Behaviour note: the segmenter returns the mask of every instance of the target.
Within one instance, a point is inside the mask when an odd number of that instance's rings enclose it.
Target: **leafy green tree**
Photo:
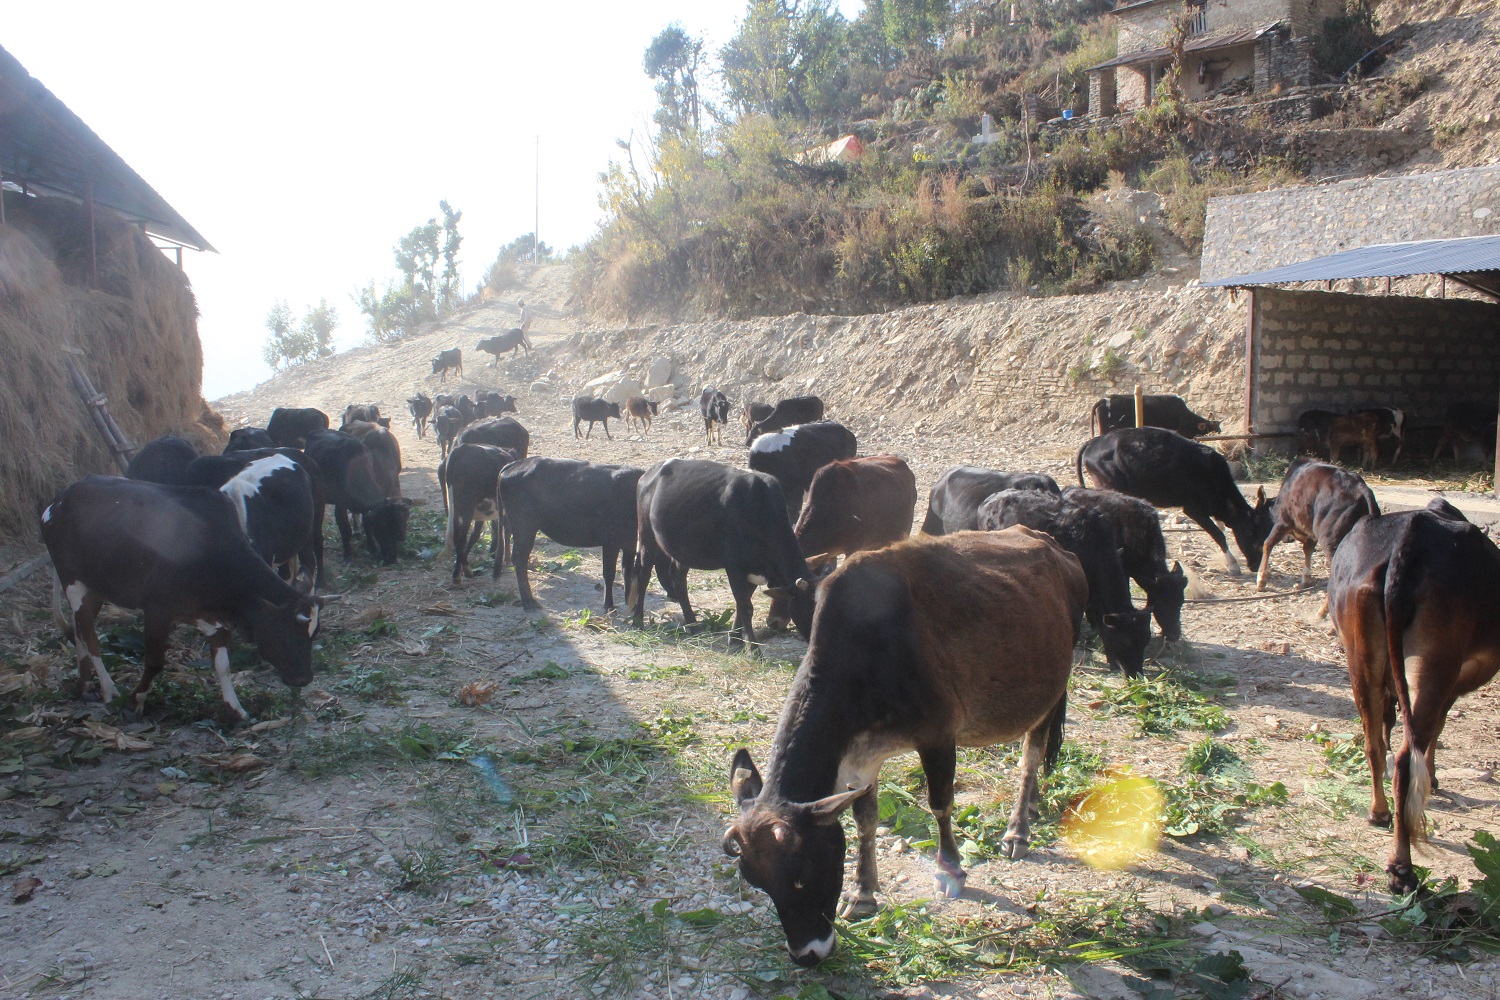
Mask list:
[[[267,365],[278,371],[292,362],[296,349],[293,343],[296,337],[291,310],[285,300],[277,300],[265,316],[264,325],[271,334],[263,346],[262,356]]]
[[[394,250],[395,263],[405,277],[410,293],[410,316],[405,325],[407,331],[413,330],[422,321],[436,318],[436,268],[441,255],[440,239],[441,228],[435,219],[430,219],[425,223],[415,227],[399,241]]]
[[[895,49],[902,52],[933,48],[947,24],[951,10],[951,0],[883,0],[883,24],[888,42]]]
[[[334,353],[333,342],[333,332],[338,323],[338,312],[323,297],[317,306],[309,307],[303,318],[299,332],[316,358],[328,357]]]
[[[848,24],[831,0],[811,0],[807,3],[750,0],[738,33],[720,52],[726,95],[740,115],[763,113],[775,117],[790,116],[805,120],[833,115],[847,105]]]
[[[323,299],[318,306],[309,308],[300,325],[294,326],[291,309],[285,300],[275,302],[265,318],[265,325],[271,335],[263,346],[262,358],[275,370],[333,355],[332,335],[338,321],[337,312]]]
[[[661,130],[683,136],[696,135],[701,127],[701,112],[698,76],[703,53],[703,40],[689,36],[679,23],[673,23],[658,34],[646,49],[643,61],[643,72],[655,81],[659,107],[653,117]]]
[[[458,231],[458,224],[462,216],[462,211],[453,209],[446,200],[441,200],[440,207],[442,214],[440,254],[443,264],[438,296],[440,315],[449,315],[457,307],[460,290],[460,279],[457,260],[462,238]]]
[[[353,298],[360,312],[366,318],[366,332],[370,342],[382,344],[395,342],[401,339],[415,328],[412,318],[415,313],[413,287],[409,282],[389,283],[382,288],[373,281],[353,294]]]

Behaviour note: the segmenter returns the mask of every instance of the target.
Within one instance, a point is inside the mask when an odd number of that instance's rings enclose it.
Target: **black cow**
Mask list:
[[[1088,441],[1080,450],[1076,462],[1080,485],[1084,485],[1085,468],[1096,486],[1138,497],[1158,507],[1179,506],[1187,516],[1207,532],[1224,555],[1230,576],[1241,572],[1215,519],[1229,525],[1251,570],[1260,566],[1264,541],[1271,531],[1271,512],[1262,488],[1258,490],[1256,505],[1252,508],[1238,488],[1225,458],[1213,449],[1158,427],[1118,429]]]
[[[1176,642],[1182,637],[1181,615],[1185,600],[1187,577],[1179,561],[1167,564],[1167,551],[1158,511],[1148,503],[1121,493],[1070,486],[1061,494],[1070,504],[1097,509],[1111,520],[1119,534],[1122,548],[1121,561],[1128,576],[1144,589],[1148,604],[1166,640]]]
[[[460,432],[465,428],[465,422],[456,407],[443,405],[439,407],[433,420],[433,424],[442,456],[446,458]]]
[[[1329,431],[1339,416],[1336,412],[1320,409],[1302,411],[1298,418],[1299,446],[1300,452],[1307,454],[1327,453]]]
[[[795,425],[807,424],[823,420],[825,410],[823,401],[818,396],[806,395],[779,400],[765,417],[751,424],[747,432],[746,445],[751,445],[759,435],[780,431]]]
[[[1194,414],[1180,396],[1168,394],[1149,394],[1143,396],[1144,425],[1172,430],[1185,437],[1194,438],[1221,432],[1221,422]],[[1092,408],[1090,423],[1092,437],[1112,430],[1137,426],[1134,394],[1112,394],[1097,401]]]
[[[312,680],[311,644],[317,630],[322,599],[300,593],[279,578],[252,549],[238,521],[232,500],[217,491],[194,487],[171,487],[119,478],[90,476],[66,488],[41,514],[41,531],[56,572],[54,585],[59,621],[75,640],[82,693],[86,664],[91,666],[105,702],[119,694],[104,665],[94,622],[103,602],[144,611],[144,670],[133,695],[136,711],[142,710],[149,686],[165,664],[165,650],[175,621],[192,621],[211,636],[212,660],[224,701],[241,720],[249,717],[239,702],[230,677],[230,630],[240,628],[288,686],[302,687]],[[66,594],[72,621],[61,615],[60,598]]]
[[[480,415],[478,407],[467,393],[461,395],[454,401],[453,405],[460,413],[465,424],[471,423]]]
[[[724,570],[737,607],[730,646],[753,643],[752,597],[757,584],[793,596],[791,614],[798,631],[805,638],[810,632],[813,609],[813,582],[786,515],[786,501],[774,477],[709,461],[670,459],[653,467],[641,478],[637,495],[638,543],[636,566],[628,597],[637,627],[643,623],[645,586],[654,567],[666,594],[680,604],[686,624],[697,621],[688,599],[687,576],[688,569]]]
[[[349,518],[350,511],[362,514],[367,535],[371,536],[384,563],[394,563],[405,538],[410,506],[410,500],[388,498],[382,480],[382,471],[370,449],[356,437],[343,431],[319,431],[309,435],[304,450],[317,469],[320,488],[325,502],[333,504],[345,558],[353,558],[352,529]]]
[[[390,418],[381,418],[378,404],[348,404],[342,415],[340,429],[349,430],[349,425],[357,421],[388,426]],[[384,424],[380,423],[384,419]]]
[[[1455,464],[1459,461],[1460,445],[1477,443],[1485,453],[1494,449],[1496,439],[1497,407],[1494,401],[1488,403],[1460,402],[1449,404],[1445,410],[1442,434],[1434,451],[1433,458],[1434,463],[1445,447],[1451,446]]]
[[[399,474],[403,466],[398,439],[382,426],[356,420],[348,425],[348,432],[359,439],[370,451],[373,461],[373,472],[377,483],[388,502],[380,508],[358,514],[368,543],[372,549],[378,549],[387,563],[395,561],[393,550],[381,542],[382,538],[405,538],[411,502],[402,498]]]
[[[425,438],[426,429],[433,410],[433,400],[424,393],[419,392],[416,396],[408,398],[407,403],[409,412],[413,420],[413,425],[420,439]]]
[[[717,443],[722,445],[722,430],[727,424],[730,406],[727,396],[722,392],[712,387],[706,387],[699,396],[699,405],[704,424],[707,443],[711,445]]]
[[[126,478],[166,485],[186,485],[185,473],[189,465],[198,455],[195,447],[188,441],[180,437],[168,435],[156,438],[143,445],[131,459],[125,473]]]
[[[315,408],[278,408],[274,409],[268,422],[266,431],[276,446],[281,447],[302,449],[308,435],[316,431],[329,429],[330,423],[327,414]]]
[[[277,443],[265,429],[253,427],[237,428],[229,434],[229,438],[223,450],[225,454],[239,451],[258,450],[278,447]]]
[[[1331,560],[1343,539],[1361,518],[1381,515],[1378,502],[1362,477],[1330,464],[1297,459],[1287,470],[1273,506],[1273,526],[1265,542],[1262,562],[1258,572],[1257,589],[1264,590],[1267,584],[1272,550],[1288,534],[1303,544],[1304,562],[1300,585],[1305,588],[1311,584],[1311,556],[1316,547],[1322,546],[1326,558]]]
[[[775,408],[773,404],[756,401],[746,401],[742,406],[741,418],[743,427],[748,435],[753,426],[771,415]]]
[[[587,396],[578,396],[573,398],[571,405],[575,438],[582,437],[586,439],[591,435],[592,427],[595,422],[602,422],[607,438],[612,441],[608,426],[608,418],[620,419],[622,415],[620,404]],[[582,421],[588,421],[587,434],[580,434],[579,427]]]
[[[324,508],[312,464],[301,452],[290,449],[271,449],[200,457],[186,469],[185,484],[218,489],[232,500],[241,526],[258,555],[291,582],[305,575],[305,591],[322,582],[321,564]]]
[[[759,435],[751,446],[748,465],[754,470],[774,476],[782,487],[790,520],[795,523],[800,515],[804,496],[818,470],[829,463],[853,458],[857,452],[857,438],[847,427],[835,421],[821,421],[813,423],[791,426],[781,431]]]
[[[491,390],[478,390],[475,395],[476,417],[496,417],[509,413],[517,413],[516,396],[504,394]]]
[[[982,502],[992,494],[1008,489],[1040,490],[1055,495],[1061,494],[1058,485],[1050,475],[1034,472],[1008,472],[973,466],[957,466],[944,471],[930,491],[928,510],[921,529],[924,534],[939,536],[965,530],[979,529],[978,509]]]
[[[463,429],[457,438],[459,444],[482,444],[514,450],[521,459],[528,455],[530,436],[528,430],[514,418],[503,416],[478,421]]]
[[[441,352],[432,359],[432,374],[440,374],[440,381],[446,381],[446,375],[451,370],[455,370],[458,376],[462,376],[462,357],[460,349],[455,347]]]
[[[453,583],[458,584],[469,571],[468,557],[486,522],[491,523],[493,566],[492,576],[498,578],[500,568],[506,562],[505,534],[498,491],[498,482],[501,471],[519,458],[513,450],[481,444],[458,444],[439,468],[440,478],[448,513],[444,553],[452,549],[454,554]]]
[[[510,352],[513,356],[517,350],[523,350],[529,354],[530,345],[522,330],[514,328],[482,340],[476,346],[477,351],[493,354],[492,367],[497,366],[499,357],[503,353]]]
[[[635,568],[637,536],[637,488],[644,470],[572,460],[529,457],[509,467],[501,474],[499,488],[512,546],[512,554],[522,606],[528,609],[539,608],[529,582],[529,561],[538,531],[560,544],[575,548],[602,548],[604,609],[614,609],[613,589],[617,556],[621,565],[624,589],[628,596]]]
[[[1128,578],[1121,559],[1123,543],[1113,522],[1102,511],[1085,505],[1075,505],[1043,491],[1008,489],[985,499],[978,512],[982,530],[998,530],[1019,524],[1047,534],[1079,559],[1088,581],[1087,618],[1101,638],[1108,663],[1131,678],[1143,675],[1145,650],[1150,638],[1151,609],[1137,610],[1131,600]]]

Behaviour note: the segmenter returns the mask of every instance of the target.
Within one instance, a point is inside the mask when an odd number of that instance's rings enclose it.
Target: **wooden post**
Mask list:
[[[1446,299],[1446,288],[1447,280],[1446,275],[1440,275],[1440,292],[1439,299]]]
[[[1256,335],[1256,290],[1250,287],[1247,291],[1247,304],[1246,343],[1245,431],[1247,435],[1255,435],[1255,429],[1253,424],[1258,366]]]
[[[1134,391],[1135,413],[1135,427],[1141,427],[1145,426],[1144,410],[1144,397],[1142,387],[1137,385]]]

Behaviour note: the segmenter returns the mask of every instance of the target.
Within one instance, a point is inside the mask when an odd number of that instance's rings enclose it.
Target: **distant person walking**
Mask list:
[[[532,347],[529,337],[529,329],[531,324],[532,316],[531,311],[523,300],[518,300],[518,305],[520,309],[520,314],[519,327],[525,347],[529,351]]]

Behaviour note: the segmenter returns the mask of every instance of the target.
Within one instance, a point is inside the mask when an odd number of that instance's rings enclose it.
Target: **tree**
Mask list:
[[[751,0],[736,36],[719,53],[727,96],[740,115],[760,113],[776,117],[791,116],[805,120],[836,114],[852,96],[847,91],[848,24],[830,0],[811,0],[804,6],[799,2],[782,3],[777,0]]]
[[[263,347],[262,356],[266,363],[276,370],[333,355],[332,334],[337,324],[337,313],[324,299],[315,307],[309,308],[299,326],[294,327],[291,310],[285,299],[275,302],[265,318],[265,325],[271,334]]]
[[[323,297],[317,306],[309,307],[303,318],[300,331],[313,352],[313,357],[320,358],[331,356],[334,352],[332,340],[334,330],[338,323],[338,312]]]
[[[684,137],[698,134],[701,125],[700,96],[697,77],[703,50],[703,40],[690,37],[679,23],[673,23],[658,34],[646,49],[643,61],[643,70],[656,84],[659,106],[653,117],[661,129]]]
[[[410,296],[409,307],[410,314],[403,326],[408,333],[423,321],[436,318],[435,269],[441,256],[440,239],[441,228],[435,219],[430,219],[425,223],[415,227],[399,241],[394,250],[395,263],[405,277]]]
[[[285,300],[277,300],[265,316],[264,325],[270,331],[270,335],[263,347],[262,356],[267,365],[278,371],[292,362],[297,352],[293,342],[296,336],[294,329],[291,309]]]
[[[892,47],[902,52],[933,47],[948,22],[951,4],[949,0],[883,0],[883,22],[887,39]]]
[[[463,213],[453,208],[443,199],[439,204],[443,217],[440,253],[443,263],[443,269],[438,297],[440,314],[450,315],[458,303],[459,289],[459,276],[457,258],[462,239],[458,231],[458,225]]]
[[[352,296],[359,310],[365,316],[368,339],[374,343],[392,343],[401,339],[414,328],[411,319],[413,312],[413,290],[410,283],[389,283],[382,289],[373,281]]]

